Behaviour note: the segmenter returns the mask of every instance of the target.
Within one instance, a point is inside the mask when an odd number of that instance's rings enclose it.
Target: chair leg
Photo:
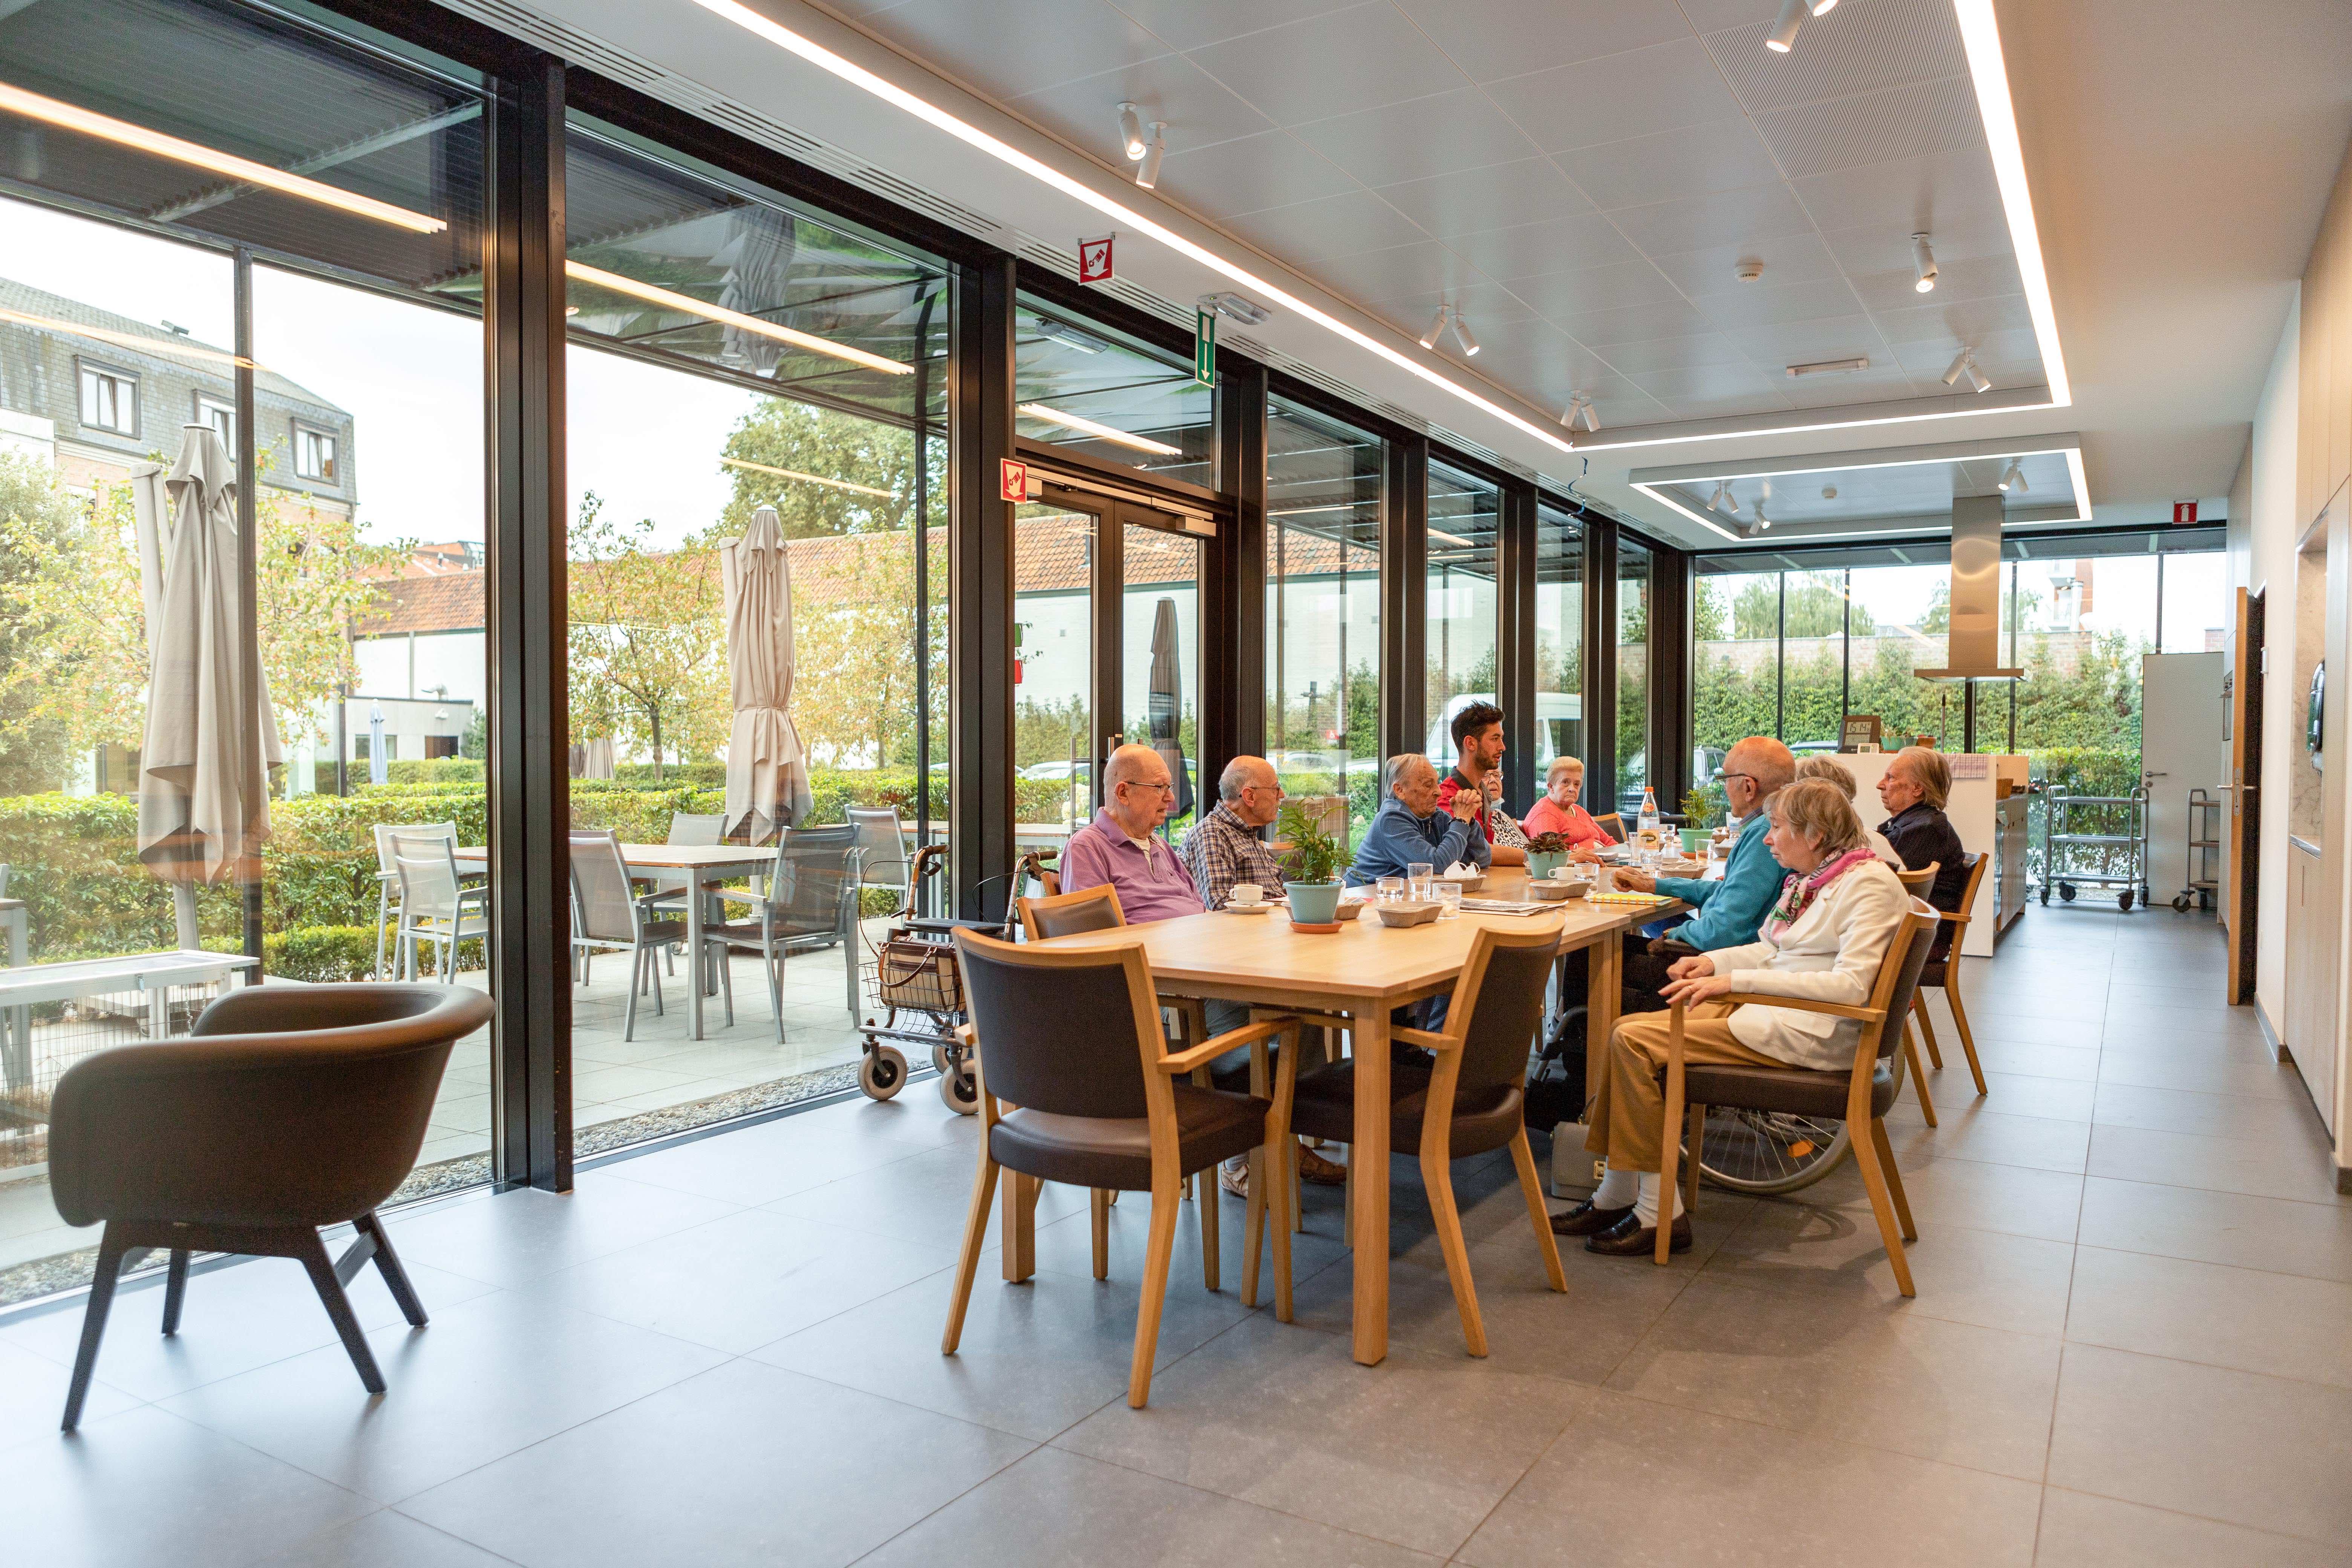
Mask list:
[[[957,1351],[996,1191],[1000,1168],[987,1152],[987,1139],[983,1131],[980,1158],[958,1265],[957,1278],[941,1343],[941,1354],[953,1354]],[[695,962],[698,970],[700,961],[698,955]]]
[[[302,1263],[367,1392],[381,1394],[386,1386],[335,1271],[335,1268],[316,1232],[305,1230],[303,1241],[297,1243],[299,1260]]]
[[[71,1432],[78,1427],[128,1246],[117,1239],[111,1224],[102,1237],[60,1429]]]
[[[1856,1137],[1850,1140],[1900,1293],[1906,1298],[1916,1296],[1884,1169],[1881,1163],[1876,1137]]]
[[[1706,1106],[1694,1103],[1688,1106],[1685,1113],[1685,1174],[1683,1184],[1683,1207],[1696,1223],[1696,1207],[1699,1189]]]
[[[1450,1177],[1451,1162],[1444,1148],[1423,1147],[1421,1157],[1423,1177],[1469,1353],[1475,1357],[1486,1356],[1488,1349],[1470,1270],[1466,1247]]]
[[[1679,1076],[1669,1073],[1662,1124],[1658,1222],[1655,1226],[1654,1263],[1662,1268],[1670,1265],[1673,1209],[1680,1182],[1681,1140],[1675,1135],[1684,1122],[1684,1088]]]
[[[1897,1164],[1882,1119],[1874,1118],[1871,1130],[1874,1144],[1905,1239],[1907,1243],[1917,1239],[1917,1234]]]
[[[1108,1269],[1108,1241],[1109,1195],[1107,1190],[1097,1188],[1090,1191],[1093,1277],[1099,1281],[1107,1279]]]
[[[1244,1202],[1244,1228],[1241,1300],[1245,1308],[1256,1306],[1262,1249],[1265,1239],[1266,1218],[1273,1211],[1277,1226],[1283,1223],[1280,1205],[1273,1199],[1267,1188],[1274,1179],[1274,1161],[1263,1147],[1248,1155],[1247,1195]]]
[[[170,1254],[166,1283],[166,1291],[161,1331],[167,1336],[176,1334],[184,1308],[191,1253],[186,1249],[173,1249]]]
[[[1213,1294],[1221,1289],[1221,1226],[1222,1191],[1220,1167],[1213,1165],[1198,1173],[1200,1195],[1197,1206],[1202,1253],[1203,1287]]]
[[[657,949],[648,948],[646,952],[646,969],[651,984],[652,997],[657,1017],[667,1016],[662,986],[662,968]]]
[[[373,1258],[387,1288],[410,1326],[422,1327],[428,1323],[427,1314],[394,1248],[387,1233],[376,1213],[370,1211],[354,1220],[355,1230],[373,1240]]]
[[[1176,1225],[1180,1209],[1179,1183],[1170,1160],[1168,1170],[1155,1173],[1145,1272],[1141,1286],[1128,1401],[1132,1408],[1142,1408],[1147,1404],[1164,1302],[1169,1283]]]
[[[646,949],[640,948],[633,952],[633,967],[627,988],[627,996],[625,1014],[625,1043],[633,1041],[640,993],[647,954]]]
[[[1549,1224],[1549,1214],[1543,1188],[1525,1131],[1522,1127],[1515,1135],[1509,1146],[1519,1184],[1532,1220],[1551,1290],[1565,1293],[1567,1284],[1555,1237]]]
[[[389,883],[380,882],[379,908],[376,928],[378,939],[373,974],[378,981],[384,979],[388,931],[387,923],[389,916]]]
[[[772,940],[763,936],[763,961],[766,967],[778,1044],[787,1043],[781,1007],[782,957],[773,950]]]
[[[1920,1031],[1924,1038],[1929,1059],[1936,1069],[1940,1071],[1943,1067],[1938,1043],[1932,1026],[1932,1020],[1926,1004],[1925,990],[1914,991],[1913,1011],[1917,1016]]]
[[[1950,960],[1944,992],[1979,1096],[1987,1095],[1989,1090],[1967,1017],[1962,1005],[1958,981],[1958,952]]]
[[[1040,1184],[1038,1179],[1014,1171],[1008,1178],[1002,1225],[1001,1247],[1003,1279],[1010,1284],[1029,1280],[1035,1272],[1034,1220],[1035,1195]]]
[[[1909,1022],[1906,1018],[1904,1025],[1904,1048],[1912,1082],[1927,1124],[1931,1128],[1937,1127],[1938,1121],[1924,1070],[1921,1065],[1917,1045]]]

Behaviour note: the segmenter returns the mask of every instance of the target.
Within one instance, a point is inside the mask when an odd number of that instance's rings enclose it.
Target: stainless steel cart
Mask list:
[[[2145,908],[2151,898],[2147,883],[2149,787],[2145,782],[2130,795],[2122,796],[2098,796],[2052,793],[2046,795],[2045,865],[2040,897],[2045,907],[2054,888],[2063,901],[2073,902],[2082,886],[2117,888],[2118,908],[2128,911],[2136,899]]]
[[[2175,912],[2188,912],[2193,904],[2207,912],[2214,909],[2221,874],[2222,803],[2202,787],[2189,789],[2187,825],[2186,888],[2170,900]]]

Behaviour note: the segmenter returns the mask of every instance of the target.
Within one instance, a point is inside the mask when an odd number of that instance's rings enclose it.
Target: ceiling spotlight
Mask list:
[[[1999,489],[2003,491],[2015,491],[2021,494],[2029,491],[2030,488],[2021,471],[2019,459],[2013,457],[2010,461],[1999,482]]]
[[[1131,101],[1118,104],[1119,127],[1122,149],[1125,156],[1130,162],[1142,160],[1147,150],[1139,107]]]
[[[1227,291],[1201,297],[1201,306],[1226,318],[1251,326],[1261,324],[1270,318],[1271,313],[1267,308],[1238,293]]]
[[[1601,430],[1591,396],[1588,392],[1579,391],[1573,393],[1568,408],[1560,422],[1573,429],[1580,422],[1589,433],[1597,434]]]
[[[1839,0],[1808,0],[1809,7],[1811,15],[1817,17],[1822,16],[1834,7]]]
[[[1452,330],[1456,342],[1467,357],[1475,357],[1480,353],[1480,344],[1468,328],[1462,313],[1458,310],[1454,312],[1452,322]]]
[[[1806,0],[1785,0],[1780,11],[1766,39],[1766,47],[1772,51],[1785,54],[1790,50],[1799,29],[1808,12]]]
[[[1452,316],[1451,304],[1441,304],[1430,325],[1419,340],[1420,346],[1426,350],[1433,350],[1437,341],[1444,332]]]
[[[1151,189],[1156,187],[1165,147],[1164,135],[1166,122],[1153,121],[1152,126],[1152,136],[1139,164],[1136,178],[1137,184],[1141,188]]]
[[[1979,394],[1982,394],[1990,390],[1992,384],[1990,379],[1975,363],[1971,357],[1967,368],[1966,373],[1974,391]]]
[[[1916,233],[1911,237],[1915,272],[1915,291],[1922,293],[1932,291],[1936,285],[1938,271],[1929,243],[1929,236],[1925,233]]]
[[[1822,491],[1822,498],[1825,500],[1834,500],[1838,495],[1837,486],[1832,485],[1825,485]]]
[[[1964,346],[1943,374],[1942,379],[1947,385],[1955,385],[1963,375],[1967,376],[1974,391],[1980,394],[1990,389],[1991,383],[1973,361],[1973,348]]]
[[[1718,479],[1714,490],[1710,495],[1706,504],[1706,509],[1711,512],[1720,511],[1725,489],[1725,481]]]

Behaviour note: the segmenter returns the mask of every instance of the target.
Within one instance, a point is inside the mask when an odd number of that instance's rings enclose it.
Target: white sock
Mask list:
[[[1603,1179],[1592,1194],[1591,1201],[1596,1209],[1617,1209],[1632,1206],[1636,1199],[1637,1173],[1632,1171],[1608,1168]]]
[[[1656,1227],[1661,1204],[1660,1192],[1661,1184],[1659,1173],[1643,1172],[1639,1176],[1639,1188],[1633,1203],[1638,1225],[1644,1227]],[[1678,1184],[1675,1195],[1674,1212],[1678,1216],[1683,1211]]]

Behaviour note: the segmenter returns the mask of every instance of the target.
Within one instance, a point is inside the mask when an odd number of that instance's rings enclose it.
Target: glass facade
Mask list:
[[[1622,537],[1618,547],[1617,574],[1615,734],[1617,788],[1615,808],[1629,815],[1638,810],[1643,788],[1652,776],[1649,763],[1652,595],[1654,574],[1652,552],[1639,542]],[[1668,802],[1660,801],[1661,809],[1674,809]]]
[[[1153,478],[1177,480],[1207,489],[1213,487],[1213,390],[1194,381],[1191,367],[1174,356],[1024,294],[1014,312],[1016,430],[1021,437],[1137,469]]]
[[[1560,755],[1589,757],[1585,721],[1587,685],[1584,677],[1585,551],[1582,525],[1567,511],[1541,502],[1537,510],[1535,655],[1536,680],[1533,766],[1539,788],[1550,760]]]
[[[1427,481],[1424,713],[1429,721],[1425,753],[1443,766],[1456,759],[1449,727],[1454,712],[1474,701],[1494,702],[1497,689],[1496,583],[1501,504],[1500,486],[1472,474],[1433,460]]]
[[[0,850],[26,942],[11,963],[98,961],[89,994],[22,1010],[0,1061],[0,1175],[46,1160],[48,1099],[64,1071],[105,1046],[184,1033],[205,1002],[238,983],[322,983],[401,974],[487,987],[484,733],[490,694],[478,584],[485,551],[481,283],[484,96],[478,78],[448,61],[357,46],[281,14],[177,0],[16,7],[0,16],[0,76],[15,91],[0,117],[8,194],[0,200]],[[492,1055],[487,1029],[452,1052],[401,1201],[490,1177]],[[93,1237],[61,1225],[38,1178],[0,1184],[0,1306],[66,1281]],[[225,179],[211,160],[222,153],[300,174],[275,186]],[[174,949],[218,956],[160,992],[142,991]]]
[[[1380,605],[1385,445],[1381,439],[1286,400],[1274,398],[1267,414],[1265,726],[1267,753],[1290,795],[1348,794],[1357,828],[1368,823],[1378,792],[1381,677]]]

